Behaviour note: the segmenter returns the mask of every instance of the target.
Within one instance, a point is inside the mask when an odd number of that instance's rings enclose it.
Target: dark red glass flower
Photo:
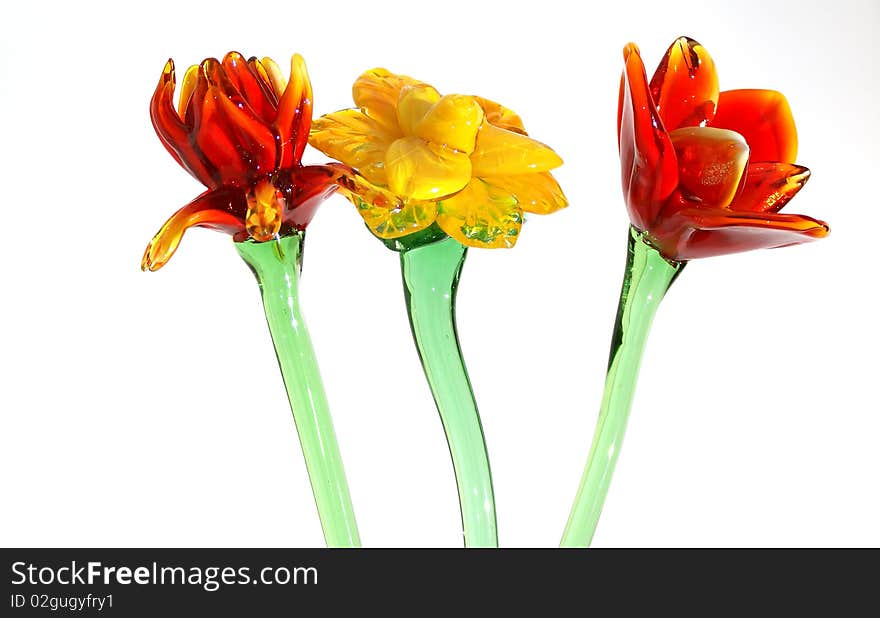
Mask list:
[[[176,84],[173,60],[167,61],[150,104],[150,116],[157,135],[177,162],[208,189],[172,216],[152,240],[144,255],[142,269],[156,270],[165,264],[176,249],[185,230],[193,226],[207,227],[232,234],[237,242],[248,239],[265,241],[306,228],[320,203],[337,189],[336,181],[346,168],[338,164],[302,166],[301,158],[308,139],[312,114],[312,91],[303,59],[297,54],[292,58],[289,84],[271,58],[245,60],[238,52],[230,52],[221,61],[211,58],[189,68],[182,81],[177,110],[173,102]]]
[[[619,143],[623,188],[630,219],[667,258],[679,261],[756,249],[792,245],[824,237],[829,231],[826,223],[804,216],[778,212],[799,191],[809,177],[809,169],[794,164],[797,148],[796,130],[789,106],[783,95],[771,90],[739,90],[720,92],[714,63],[704,48],[694,40],[682,37],[670,47],[649,83],[637,45],[630,43],[624,50],[625,67],[621,82],[618,118]]]

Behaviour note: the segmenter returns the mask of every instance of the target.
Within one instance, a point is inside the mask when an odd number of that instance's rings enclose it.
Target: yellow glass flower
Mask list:
[[[551,148],[527,136],[520,117],[507,108],[480,97],[454,94],[442,96],[428,84],[378,68],[363,73],[353,85],[353,99],[359,109],[348,109],[322,116],[314,122],[309,141],[312,146],[358,170],[358,174],[343,181],[341,191],[354,203],[372,231],[381,238],[397,238],[428,228],[435,222],[447,234],[467,246],[490,248],[514,246],[523,220],[523,212],[549,214],[567,205],[566,197],[549,171],[563,162]]]

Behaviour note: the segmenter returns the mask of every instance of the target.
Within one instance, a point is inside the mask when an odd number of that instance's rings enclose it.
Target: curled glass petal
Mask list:
[[[165,223],[146,248],[141,265],[143,270],[155,271],[162,267],[174,254],[186,230],[192,227],[206,227],[233,235],[243,230],[242,220],[245,206],[243,193],[235,190],[223,190],[221,191],[207,191],[172,215]]]

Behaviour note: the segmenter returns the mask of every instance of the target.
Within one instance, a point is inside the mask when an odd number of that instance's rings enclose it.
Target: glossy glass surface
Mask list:
[[[656,311],[667,290],[684,266],[684,262],[672,262],[665,258],[645,240],[643,233],[631,227],[628,241],[627,260],[613,335],[604,392],[594,437],[583,476],[561,543],[563,547],[589,547],[598,522],[622,444],[632,403],[645,344]]]
[[[455,472],[461,509],[464,539],[466,547],[496,547],[498,543],[493,489],[487,451],[479,415],[468,375],[460,349],[455,322],[455,302],[458,283],[467,249],[455,240],[447,239],[401,251],[400,255],[407,309],[415,342],[446,434]]]
[[[621,84],[618,119],[620,154],[623,188],[631,221],[666,257],[680,261],[754,249],[786,246],[825,237],[828,224],[803,215],[783,214],[778,212],[800,189],[810,174],[807,169],[793,164],[797,149],[796,130],[789,106],[783,94],[769,90],[719,91],[714,62],[704,48],[694,40],[682,37],[670,47],[649,83],[638,48],[630,43],[624,50],[625,67]]]
[[[316,120],[309,140],[314,147],[356,169],[358,174],[343,181],[343,191],[356,206],[372,232],[383,239],[395,239],[419,232],[436,223],[446,234],[467,246],[486,248],[513,247],[519,235],[524,211],[545,215],[567,205],[564,195],[549,171],[563,163],[556,153],[547,146],[527,136],[519,116],[499,104],[479,97],[454,94],[442,95],[431,86],[407,76],[393,74],[382,68],[364,72],[353,85],[353,97],[358,108],[328,114]]]
[[[236,250],[254,273],[260,288],[266,316],[303,452],[326,542],[329,547],[358,547],[360,542],[342,461],[313,347],[300,307],[298,290],[304,233],[300,232],[275,241],[261,243],[250,240],[235,243]]]
[[[176,82],[173,60],[166,63],[150,104],[150,116],[159,139],[177,163],[209,189],[178,211],[165,223],[146,249],[142,262],[143,270],[158,270],[171,258],[187,228],[195,226],[206,227],[232,234],[238,242],[249,238],[266,241],[305,229],[320,204],[336,190],[339,176],[349,171],[339,164],[301,166],[301,158],[311,126],[312,92],[304,61],[298,54],[292,57],[289,83],[272,59],[245,58],[237,52],[230,52],[221,60],[209,58],[187,70],[181,84],[178,106],[173,105]]]

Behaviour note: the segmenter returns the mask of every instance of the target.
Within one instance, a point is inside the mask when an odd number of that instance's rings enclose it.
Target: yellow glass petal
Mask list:
[[[260,61],[267,74],[270,82],[275,92],[276,96],[280,98],[286,89],[287,85],[287,79],[275,61],[268,57],[265,57]]]
[[[458,192],[466,186],[471,178],[471,163],[467,155],[453,150],[432,144],[416,137],[407,137],[396,140],[392,143],[385,155],[385,167],[389,190],[402,197],[424,200],[436,200]]]
[[[199,71],[199,65],[192,65],[187,70],[181,83],[181,87],[179,95],[178,108],[178,113],[181,119],[185,121],[187,107],[195,87]]]
[[[483,109],[486,121],[500,128],[526,135],[526,132],[521,119],[515,112],[493,101],[479,97],[474,97]]]
[[[475,177],[463,191],[448,199],[441,201],[438,205],[437,223],[445,233],[467,246],[483,248],[509,248],[515,246],[523,221],[523,214],[514,197],[510,194]]]
[[[440,100],[441,96],[433,87],[423,84],[405,86],[401,89],[396,110],[399,125],[404,135],[411,136],[415,135],[415,128],[425,116],[432,106]]]
[[[567,206],[568,202],[556,180],[548,171],[535,174],[523,174],[519,175],[482,177],[484,181],[498,190],[507,192],[513,195],[522,209],[527,212],[538,214],[549,214]]]
[[[415,127],[415,135],[431,141],[439,145],[443,145],[465,153],[469,155],[474,151],[477,133],[483,120],[483,111],[479,104],[473,97],[461,95],[447,95],[440,98],[427,112]]]
[[[396,110],[401,90],[404,86],[422,84],[413,78],[403,75],[397,75],[382,68],[376,68],[365,72],[355,81],[352,90],[352,94],[355,104],[360,108],[370,117],[378,122],[389,131],[396,131],[398,126]]]
[[[340,181],[340,192],[355,205],[367,225],[376,236],[387,239],[397,238],[420,231],[428,227],[435,221],[437,213],[436,201],[404,200],[385,189],[373,185],[358,174],[344,176]]]
[[[399,137],[388,132],[377,122],[356,109],[349,109],[325,115],[315,120],[310,134],[309,143],[314,147],[329,156],[355,168],[373,184],[387,185],[384,163],[385,154],[392,142]]]
[[[477,136],[476,147],[471,157],[473,175],[479,177],[531,173],[548,171],[562,164],[561,158],[549,147],[524,135],[505,130],[484,122]]]

